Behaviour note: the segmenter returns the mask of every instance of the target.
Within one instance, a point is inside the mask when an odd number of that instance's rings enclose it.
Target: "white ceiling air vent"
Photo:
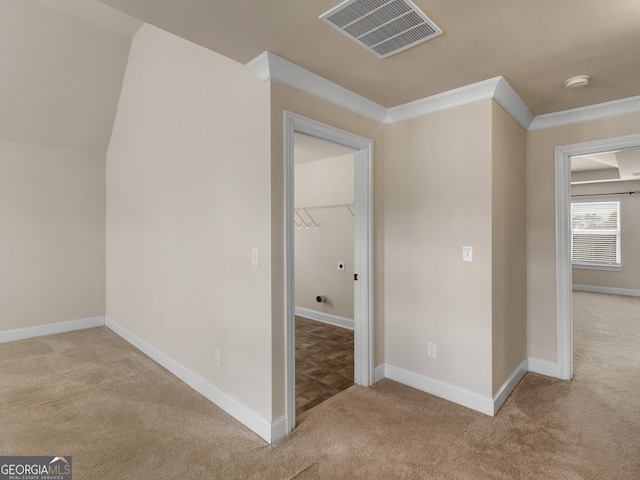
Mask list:
[[[320,16],[322,20],[349,37],[379,57],[384,58],[399,52],[442,34],[441,30],[421,11],[410,0],[348,0]]]

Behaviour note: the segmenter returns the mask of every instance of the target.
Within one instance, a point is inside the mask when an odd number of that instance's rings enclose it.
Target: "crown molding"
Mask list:
[[[277,81],[382,124],[390,124],[433,113],[492,99],[498,103],[526,132],[557,127],[631,113],[640,112],[640,96],[633,97],[559,112],[535,116],[509,84],[504,77],[500,76],[387,109],[382,106],[276,55],[270,52],[265,52],[246,65],[264,81],[271,80]]]
[[[388,109],[387,119],[385,123],[390,124],[450,109],[475,103],[486,100],[492,99],[500,77],[487,80],[469,85],[411,102]]]
[[[635,113],[640,112],[640,96],[636,96],[623,99],[553,113],[540,115],[536,116],[528,130],[531,131],[553,128],[611,117],[631,113]]]
[[[303,68],[270,52],[265,52],[255,59],[248,63],[247,67],[254,71],[263,81],[274,80],[346,109],[380,123],[384,123],[387,113],[386,108]]]
[[[535,117],[528,107],[511,86],[504,77],[500,76],[494,94],[494,100],[526,131],[528,131]]]

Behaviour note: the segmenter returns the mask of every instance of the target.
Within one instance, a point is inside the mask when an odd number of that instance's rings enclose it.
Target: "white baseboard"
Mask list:
[[[279,440],[285,436],[286,425],[283,418],[279,419],[272,423],[223,392],[198,374],[185,367],[126,329],[118,324],[110,318],[106,318],[106,326],[119,336],[165,368],[190,387],[208,399],[269,443]]]
[[[380,364],[374,368],[374,373],[373,382],[374,384],[385,378],[385,364]]]
[[[288,434],[286,428],[286,418],[287,417],[283,416],[271,423],[271,439],[270,443],[272,444],[276,443],[281,440],[287,438]]]
[[[522,379],[528,371],[528,360],[526,357],[517,368],[512,373],[496,393],[493,398],[494,408],[494,416],[504,403],[509,395]]]
[[[528,357],[528,371],[534,373],[554,378],[558,378],[558,367],[556,363],[551,362]]]
[[[295,307],[295,315],[307,318],[329,324],[336,326],[347,328],[353,330],[354,328],[354,320],[345,318],[312,310],[300,307]]]
[[[494,399],[491,397],[486,397],[458,386],[450,384],[387,364],[385,366],[385,377],[433,395],[450,401],[485,414],[490,416],[494,416]]]
[[[93,317],[89,318],[50,324],[11,330],[0,332],[0,343],[4,343],[37,337],[68,332],[97,327],[105,325],[105,317]]]
[[[573,284],[571,288],[575,291],[582,291],[589,292],[610,294],[628,296],[640,297],[640,290],[619,288],[605,287],[587,285]]]

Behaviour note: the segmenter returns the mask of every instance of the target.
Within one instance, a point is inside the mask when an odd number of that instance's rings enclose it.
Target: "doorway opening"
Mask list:
[[[565,380],[572,380],[574,371],[573,366],[572,298],[573,283],[572,276],[572,236],[571,213],[571,177],[572,157],[590,156],[639,148],[640,144],[640,135],[629,136],[571,145],[556,147],[555,152],[555,183],[556,217],[556,283],[557,305],[557,356],[558,378]]]
[[[294,133],[294,162],[295,286],[295,365],[296,417],[354,384],[354,234],[355,214],[354,193],[355,155],[352,149],[300,133]]]
[[[295,340],[296,294],[295,283],[295,234],[297,227],[315,229],[314,218],[302,212],[296,212],[295,185],[295,144],[296,134],[346,148],[354,157],[354,185],[352,211],[354,228],[353,277],[349,281],[353,284],[354,383],[364,386],[372,385],[373,378],[372,274],[372,141],[359,136],[286,111],[284,117],[285,233],[285,367],[286,434],[294,430],[296,417]],[[316,297],[326,297],[325,293],[317,292]],[[344,259],[338,259],[334,268],[339,269],[338,262]]]

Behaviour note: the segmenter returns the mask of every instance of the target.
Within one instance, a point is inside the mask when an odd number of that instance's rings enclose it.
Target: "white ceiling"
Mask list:
[[[414,0],[415,4],[444,31],[442,35],[385,59],[378,58],[317,18],[338,4],[341,0],[232,0],[100,0],[108,5],[245,64],[265,51],[269,51],[388,108],[502,75],[536,115],[640,95],[640,0]],[[591,74],[591,85],[572,91],[565,90],[563,81],[578,74]]]
[[[593,155],[581,156],[575,156],[571,158],[572,184],[608,182],[611,181],[619,181],[640,180],[640,148],[630,149]]]
[[[299,133],[295,133],[294,138],[294,163],[298,164],[342,156],[354,153],[352,149],[330,142]]]
[[[98,2],[89,0],[0,0],[0,62],[2,74],[0,78],[0,140],[100,154],[106,153],[114,121],[131,42],[131,36],[140,24],[137,20],[126,18],[120,13]],[[72,14],[66,13],[56,8],[64,5]],[[87,18],[100,18],[99,25]]]

